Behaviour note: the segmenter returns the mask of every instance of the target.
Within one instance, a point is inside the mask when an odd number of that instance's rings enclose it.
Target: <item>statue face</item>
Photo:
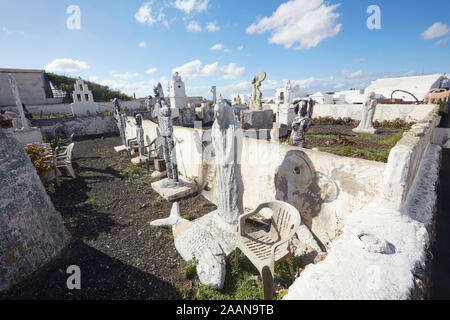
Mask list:
[[[215,105],[214,109],[216,121],[220,129],[223,130],[228,128],[230,123],[234,120],[234,113],[231,107],[226,101],[223,101]]]

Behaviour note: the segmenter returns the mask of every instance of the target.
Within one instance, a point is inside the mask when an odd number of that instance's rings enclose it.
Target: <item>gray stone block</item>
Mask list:
[[[259,129],[273,129],[273,121],[274,119],[273,110],[245,110],[241,112],[241,128],[245,130],[254,129],[258,130]]]

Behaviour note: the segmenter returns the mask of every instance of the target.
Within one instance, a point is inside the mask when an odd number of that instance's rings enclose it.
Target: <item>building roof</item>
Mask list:
[[[45,72],[45,70],[31,69],[18,69],[4,68],[0,68],[0,73],[40,73]]]

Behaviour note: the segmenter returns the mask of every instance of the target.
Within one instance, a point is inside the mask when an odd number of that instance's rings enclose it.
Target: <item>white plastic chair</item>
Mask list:
[[[74,145],[74,143],[71,143],[63,152],[55,155],[56,165],[57,169],[63,167],[67,169],[70,175],[74,178],[76,178],[76,175],[74,169],[73,169],[71,160],[72,158],[72,153]]]

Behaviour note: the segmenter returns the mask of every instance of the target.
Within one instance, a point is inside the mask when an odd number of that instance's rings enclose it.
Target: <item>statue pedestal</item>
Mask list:
[[[352,130],[354,133],[369,134],[375,134],[377,133],[377,129],[373,128],[369,128],[365,129],[356,128]]]
[[[153,183],[151,185],[154,190],[161,196],[168,201],[174,201],[178,199],[186,197],[193,194],[197,191],[197,187],[195,184],[190,182],[183,177],[179,176],[179,182],[175,183],[171,180],[167,178]]]
[[[254,129],[256,130],[265,129],[271,130],[273,127],[273,110],[245,110],[241,111],[241,118],[240,120],[241,128],[245,130]]]
[[[291,126],[296,116],[295,109],[293,106],[285,105],[280,105],[278,111],[278,124],[280,125]]]

